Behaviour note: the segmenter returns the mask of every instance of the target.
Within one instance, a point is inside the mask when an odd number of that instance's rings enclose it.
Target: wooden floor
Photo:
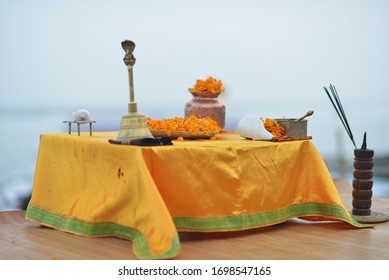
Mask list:
[[[296,219],[294,219],[279,225],[240,232],[220,233],[180,233],[181,251],[175,259],[230,259],[241,260],[272,259],[283,260],[296,259],[301,260],[312,259],[316,260],[369,259],[389,259],[389,223],[376,224],[374,228],[356,229],[347,224],[338,222],[312,223]],[[32,222],[25,220],[23,211],[16,211],[12,212],[0,212],[0,259],[37,259],[41,260],[50,259],[93,259],[136,259],[131,250],[132,242],[116,238],[87,238],[40,226]],[[351,209],[351,186],[341,181],[335,181],[337,187],[347,208]],[[389,215],[389,198],[382,198],[374,197],[372,210]]]

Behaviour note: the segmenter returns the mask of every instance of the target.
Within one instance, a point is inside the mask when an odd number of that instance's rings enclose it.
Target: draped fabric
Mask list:
[[[362,227],[344,207],[325,164],[313,143],[308,140],[276,143],[268,141],[253,141],[244,139],[235,133],[220,133],[215,140],[197,140],[173,141],[173,146],[158,146],[146,147],[110,144],[107,139],[116,139],[117,132],[96,132],[92,137],[85,133],[80,136],[63,134],[45,134],[41,136],[32,195],[26,214],[26,218],[47,226],[80,235],[93,237],[104,236],[116,236],[132,240],[134,254],[140,259],[171,258],[180,252],[179,231],[231,231],[273,225],[295,217],[303,217],[314,220],[339,220],[356,227]]]

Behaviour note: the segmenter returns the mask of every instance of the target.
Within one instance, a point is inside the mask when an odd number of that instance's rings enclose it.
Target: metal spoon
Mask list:
[[[296,119],[295,121],[301,121],[307,117],[312,115],[312,114],[315,112],[311,110],[309,111],[304,115]]]

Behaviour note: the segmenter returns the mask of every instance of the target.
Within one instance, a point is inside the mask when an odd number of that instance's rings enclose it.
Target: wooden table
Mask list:
[[[179,233],[181,242],[181,253],[174,259],[232,259],[241,260],[272,259],[281,260],[296,259],[307,260],[311,259],[322,260],[362,259],[366,260],[389,259],[389,223],[376,224],[374,228],[356,229],[345,223],[309,222],[297,219],[293,219],[281,224],[268,227],[237,232],[213,233]],[[136,259],[131,249],[131,241],[113,237],[87,238],[44,227],[24,219],[25,211],[17,211],[13,212],[0,212],[0,259],[37,259],[41,260],[56,259],[76,260],[89,259],[95,260],[102,259]],[[336,186],[346,207],[351,210],[351,186],[344,182],[335,180]],[[389,215],[389,198],[374,197],[372,209]]]
[[[131,241],[133,251],[139,259],[162,259],[176,257],[182,250],[178,232],[212,232],[245,231],[251,229],[276,225],[297,217],[318,221],[342,221],[356,227],[364,227],[353,218],[343,204],[329,172],[319,152],[310,140],[278,142],[248,140],[233,132],[219,133],[216,140],[203,139],[180,141],[173,141],[175,145],[145,147],[109,144],[109,139],[115,139],[117,132],[99,132],[91,136],[85,133],[80,136],[74,136],[61,133],[41,135],[31,200],[26,211],[26,218],[37,223],[67,232],[90,237],[117,236]]]

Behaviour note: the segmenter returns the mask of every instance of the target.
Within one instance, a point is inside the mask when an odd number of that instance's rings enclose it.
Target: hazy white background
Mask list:
[[[187,90],[196,80],[210,75],[222,80],[227,90],[221,98],[227,109],[226,130],[236,130],[239,119],[248,114],[255,114],[261,117],[297,117],[312,109],[316,113],[309,119],[308,132],[323,157],[334,157],[339,154],[352,161],[353,147],[323,89],[331,83],[337,87],[358,146],[362,143],[363,132],[367,131],[369,148],[375,149],[377,156],[389,154],[388,128],[389,56],[389,1],[382,0],[358,1],[249,0],[143,1],[88,1],[0,0],[0,203],[6,204],[11,198],[1,198],[1,191],[14,188],[24,191],[31,188],[39,142],[39,134],[64,131],[68,128],[61,121],[71,118],[72,111],[83,108],[89,109],[96,122],[95,130],[115,130],[119,128],[121,115],[127,112],[128,94],[128,80],[126,68],[122,60],[124,53],[120,43],[125,39],[133,40],[137,45],[134,54],[137,60],[134,70],[135,94],[139,112],[154,118],[183,116],[184,105],[191,97]]]

